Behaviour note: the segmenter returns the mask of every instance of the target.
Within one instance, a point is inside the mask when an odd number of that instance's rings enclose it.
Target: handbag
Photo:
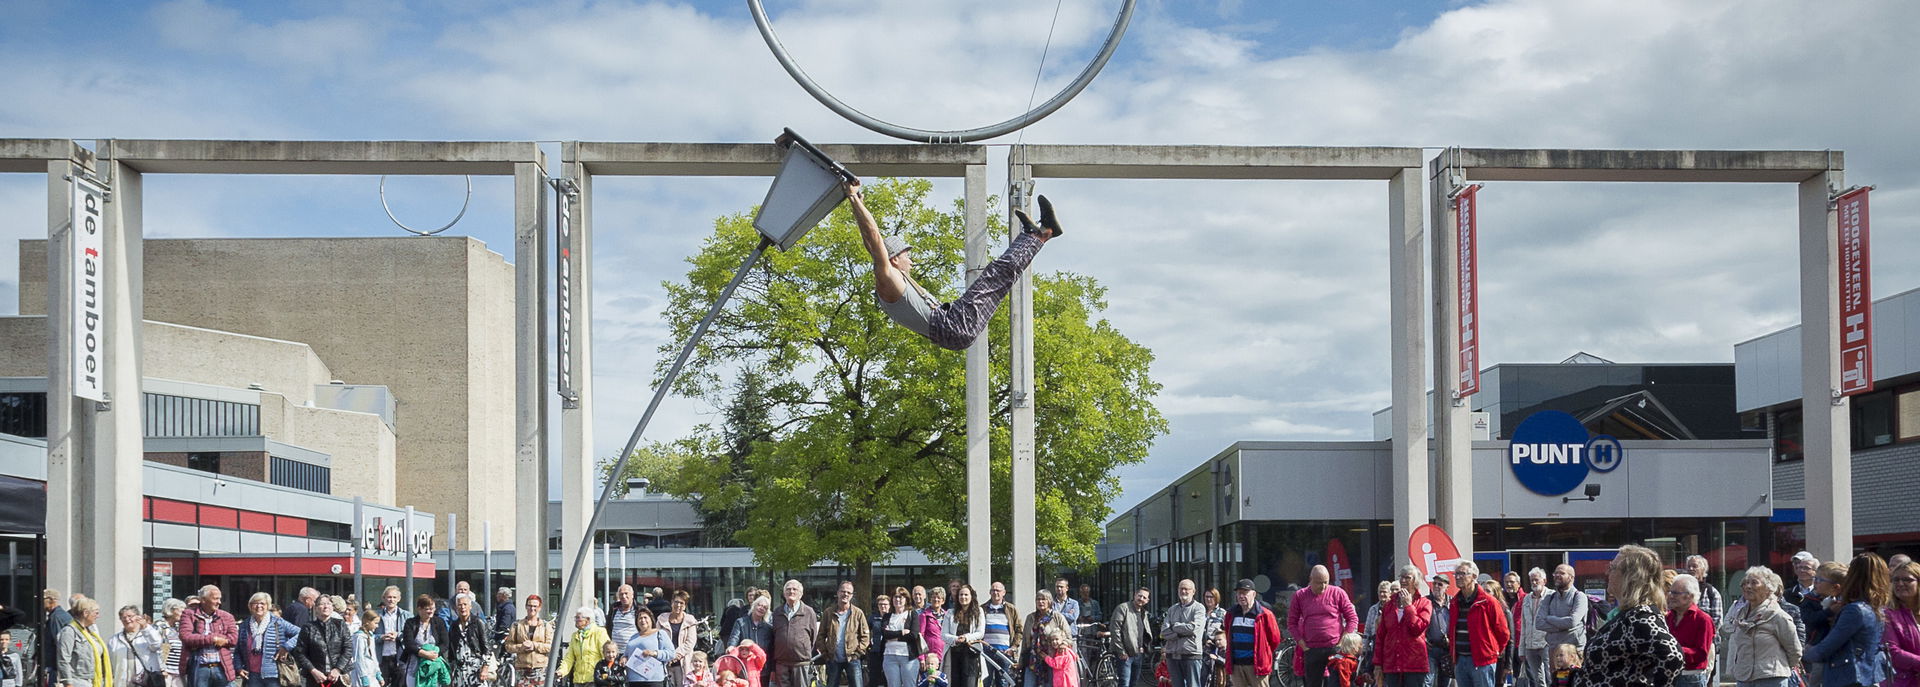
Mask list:
[[[292,658],[291,647],[282,646],[278,652],[275,661],[278,668],[278,682],[281,687],[305,687],[306,679],[301,673],[296,661]]]

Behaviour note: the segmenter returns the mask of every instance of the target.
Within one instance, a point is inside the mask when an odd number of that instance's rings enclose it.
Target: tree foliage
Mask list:
[[[651,478],[657,490],[697,500],[710,529],[725,528],[766,567],[798,568],[829,559],[866,571],[891,559],[897,546],[914,546],[938,561],[964,561],[966,482],[964,354],[943,350],[888,320],[875,304],[870,260],[843,205],[790,252],[771,252],[746,279],[698,348],[674,391],[727,409],[723,427],[700,426],[689,438],[645,449],[628,472]],[[1148,375],[1152,354],[1100,319],[1105,291],[1092,277],[1055,273],[1035,276],[1036,476],[1038,539],[1043,564],[1089,568],[1117,485],[1116,468],[1140,461],[1167,423],[1150,401],[1160,388]],[[883,180],[866,188],[866,202],[884,228],[905,235],[915,248],[915,278],[942,297],[952,296],[961,282],[964,217],[957,201],[949,213],[929,206],[931,184],[923,180]],[[672,355],[758,240],[749,212],[721,217],[682,281],[666,283],[670,299],[665,315],[677,341],[661,351]],[[1003,420],[992,429],[996,551],[1008,560],[1009,432]],[[1007,417],[1007,308],[1002,304],[991,328],[991,417]]]

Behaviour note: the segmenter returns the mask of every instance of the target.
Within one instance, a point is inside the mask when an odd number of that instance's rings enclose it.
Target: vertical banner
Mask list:
[[[563,189],[556,191],[556,265],[557,335],[556,339],[558,395],[564,400],[570,401],[575,397],[571,372],[572,344],[572,261],[573,245],[571,237],[569,194]]]
[[[72,261],[69,268],[72,303],[72,349],[69,353],[72,362],[73,396],[104,402],[104,321],[102,305],[105,292],[102,282],[104,267],[104,213],[105,190],[96,182],[76,175],[72,178],[70,219],[71,225]]]
[[[1477,313],[1477,260],[1476,251],[1477,231],[1476,202],[1479,185],[1470,185],[1463,188],[1454,200],[1456,215],[1458,306],[1458,362],[1459,372],[1457,398],[1463,398],[1477,393],[1479,382],[1478,328]]]
[[[1870,255],[1868,194],[1871,188],[1862,187],[1837,198],[1837,209],[1840,340],[1839,347],[1842,395],[1852,395],[1873,390],[1872,333],[1872,304],[1870,282]]]

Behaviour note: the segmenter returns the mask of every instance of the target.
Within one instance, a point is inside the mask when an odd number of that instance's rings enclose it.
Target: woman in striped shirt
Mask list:
[[[179,630],[181,620],[188,603],[178,599],[167,599],[162,605],[161,621],[154,626],[164,638],[165,654],[162,660],[162,669],[167,687],[185,687],[181,666],[184,649]]]

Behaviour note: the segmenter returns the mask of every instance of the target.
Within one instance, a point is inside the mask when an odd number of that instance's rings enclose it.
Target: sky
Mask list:
[[[989,144],[996,161],[1011,143],[1292,145],[1448,147],[1844,150],[1849,184],[1873,184],[1874,296],[1885,297],[1920,285],[1920,129],[1913,124],[1920,3],[1877,1],[1700,0],[1691,2],[1142,0],[1118,54],[1088,90],[1050,118]],[[86,3],[0,0],[0,137],[759,142],[790,126],[817,142],[893,142],[841,119],[808,97],[772,59],[742,2],[208,1]],[[1375,182],[1041,180],[1071,229],[1034,267],[1093,275],[1109,288],[1109,320],[1156,353],[1157,404],[1171,424],[1144,463],[1123,469],[1116,510],[1130,506],[1238,440],[1367,440],[1373,412],[1389,404],[1385,185]],[[1792,185],[1490,183],[1480,196],[1483,360],[1552,363],[1581,350],[1620,362],[1731,362],[1734,344],[1798,322],[1795,198]],[[1072,80],[1103,40],[1121,0],[1059,0],[1055,3],[1014,0],[766,0],[776,28],[795,59],[830,92],[879,118],[926,130],[969,128],[1012,118]],[[596,448],[616,454],[645,402],[665,332],[661,281],[678,279],[717,215],[747,209],[765,194],[765,179],[596,179]],[[395,236],[371,177],[148,177],[144,218],[149,237]],[[16,309],[18,239],[45,236],[44,178],[0,175],[0,315]],[[461,208],[461,178],[413,177],[388,180],[388,199],[403,221],[437,227]],[[455,229],[511,256],[511,181],[476,177],[471,209]],[[668,440],[711,418],[712,409],[678,398],[665,405],[647,437]],[[935,192],[952,199],[960,185],[941,180]]]

